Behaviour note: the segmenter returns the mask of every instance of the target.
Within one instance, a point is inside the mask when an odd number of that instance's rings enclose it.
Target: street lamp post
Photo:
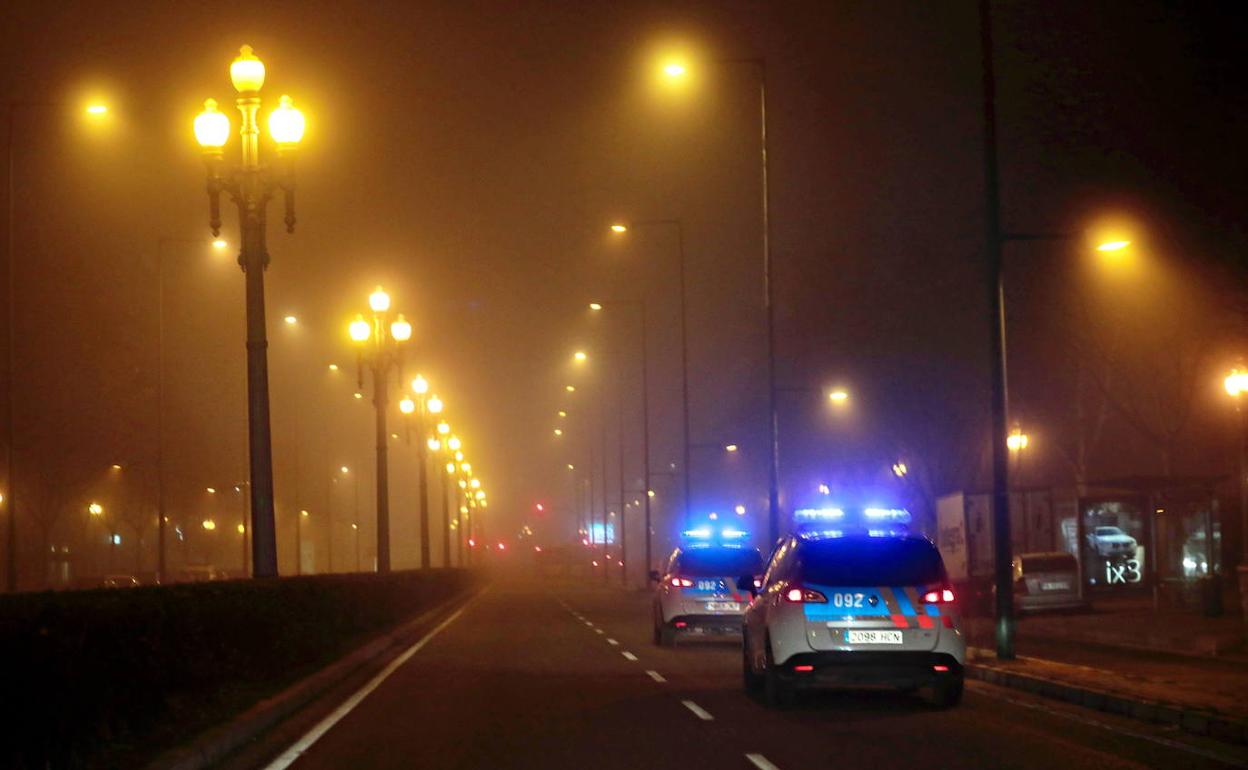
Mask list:
[[[644,220],[627,225],[617,224],[611,227],[612,231],[618,234],[625,233],[631,227],[662,226],[670,226],[675,228],[677,236],[679,271],[680,311],[680,323],[682,382],[681,386],[683,429],[682,454],[682,467],[684,490],[684,519],[687,525],[690,519],[692,490],[690,484],[690,433],[689,365],[687,324],[688,320],[687,286],[686,277],[687,269],[683,225],[681,219],[664,219],[660,220]],[[647,522],[647,532],[649,532],[649,522]]]
[[[399,314],[392,323],[386,323],[391,302],[389,295],[379,287],[368,297],[373,316],[371,323],[359,314],[349,327],[350,337],[361,347],[357,364],[357,383],[363,389],[363,365],[365,357],[363,345],[371,339],[373,343],[368,358],[373,377],[376,437],[377,537],[377,572],[384,573],[390,572],[390,547],[388,481],[388,434],[386,426],[387,392],[390,372],[401,368],[400,346],[409,340],[412,332],[411,325]]]
[[[642,446],[641,451],[643,479],[644,505],[645,551],[645,570],[647,574],[652,568],[651,499],[648,493],[650,486],[649,419],[648,382],[648,315],[645,301],[607,301],[590,303],[590,309],[596,312],[611,306],[626,306],[638,308],[641,360],[641,368]],[[621,482],[621,498],[624,494],[623,484]],[[621,427],[621,443],[623,440],[622,425]],[[622,517],[621,524],[622,531],[624,522]]]
[[[255,577],[275,577],[278,573],[274,508],[266,330],[263,274],[269,262],[266,240],[267,203],[278,191],[284,193],[286,231],[292,233],[295,225],[293,155],[304,131],[304,117],[292,106],[289,96],[281,96],[279,107],[269,115],[270,132],[278,145],[276,173],[261,164],[258,119],[265,68],[249,46],[243,46],[230,68],[231,80],[238,93],[236,103],[241,115],[241,165],[227,171],[223,163],[223,150],[230,133],[229,117],[217,110],[217,101],[209,99],[194,123],[196,137],[202,147],[207,170],[211,230],[216,237],[221,227],[219,199],[222,191],[229,193],[238,208],[241,243],[238,261],[246,277],[248,417],[253,559]]]

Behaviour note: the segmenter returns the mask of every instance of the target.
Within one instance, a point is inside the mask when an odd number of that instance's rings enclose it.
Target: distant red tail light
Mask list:
[[[940,665],[933,665],[933,671],[941,673],[947,672],[950,670],[948,666]]]
[[[814,670],[814,665],[797,665],[793,667],[793,671],[802,673],[813,672]]]
[[[687,622],[683,621],[676,621],[673,625],[677,628],[683,628],[687,627]]]
[[[951,589],[945,588],[944,589],[932,590],[926,592],[923,596],[923,603],[929,604],[950,603],[956,599],[954,593]]]

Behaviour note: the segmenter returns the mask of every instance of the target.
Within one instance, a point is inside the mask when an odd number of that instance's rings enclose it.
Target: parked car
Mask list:
[[[142,584],[137,577],[133,575],[126,575],[118,574],[116,575],[106,575],[101,579],[100,587],[107,588],[128,588],[137,587]]]
[[[1088,544],[1098,556],[1105,558],[1118,557],[1135,558],[1137,551],[1137,541],[1117,526],[1097,526],[1087,536]]]
[[[1087,608],[1087,603],[1079,594],[1077,561],[1073,555],[1065,552],[1043,552],[1039,553],[1020,554],[1013,559],[1015,606],[1019,612],[1032,612],[1048,610]]]
[[[178,576],[178,582],[208,582],[228,579],[228,575],[222,570],[212,565],[188,565],[182,569]]]

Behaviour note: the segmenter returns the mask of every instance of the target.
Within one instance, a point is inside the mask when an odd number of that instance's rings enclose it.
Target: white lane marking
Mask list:
[[[585,625],[588,627],[594,627],[593,623],[589,621],[584,621]]]
[[[616,640],[612,638],[607,638],[607,640],[606,640],[610,645],[614,646],[618,646],[619,642]]]
[[[1037,703],[1032,703],[1001,695],[994,694],[979,688],[975,688],[977,692],[1015,705],[1071,720],[1083,724],[1097,727],[1126,736],[1151,742],[1177,750],[1193,754],[1232,766],[1239,766],[1242,761],[1181,742],[1126,729],[1078,714],[1069,713]]]
[[[625,651],[621,653],[624,658],[631,661],[636,661],[639,659],[635,655],[628,651]]]
[[[756,753],[746,753],[745,758],[759,770],[779,770],[778,766],[766,759],[762,754]]]
[[[383,670],[320,722],[288,749],[266,766],[264,770],[283,770],[291,765],[319,739],[366,698],[396,670],[405,663],[439,633],[460,617],[467,608],[489,588],[480,592],[387,665]]]
[[[691,700],[681,700],[682,704],[703,721],[713,721],[715,717]]]
[[[663,683],[667,681],[663,676],[656,671],[652,670],[647,670],[646,673],[656,682]]]
[[[603,629],[599,628],[594,628],[595,632],[600,635],[605,633]]]

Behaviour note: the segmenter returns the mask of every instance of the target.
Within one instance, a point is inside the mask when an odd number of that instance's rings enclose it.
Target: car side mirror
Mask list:
[[[657,583],[661,581],[661,576],[658,570],[651,570],[648,574],[649,580]]]

